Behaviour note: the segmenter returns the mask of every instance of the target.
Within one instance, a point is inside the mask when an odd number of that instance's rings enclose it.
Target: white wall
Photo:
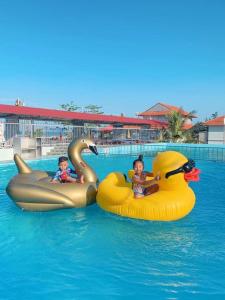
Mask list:
[[[13,153],[13,148],[4,148],[0,149],[0,161],[8,161],[13,160],[14,152]]]
[[[143,116],[143,119],[149,120],[153,120],[165,122],[167,121],[167,117],[165,116]]]
[[[42,146],[42,156],[46,156],[48,152],[50,152],[53,148],[54,150],[54,146]]]
[[[208,138],[208,132],[204,131],[205,132],[199,132],[199,139],[198,137],[199,143],[207,144]]]
[[[208,126],[208,144],[224,144],[225,142],[225,126]]]

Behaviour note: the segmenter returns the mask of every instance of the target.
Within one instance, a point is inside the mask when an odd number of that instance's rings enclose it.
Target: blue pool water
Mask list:
[[[225,299],[225,184],[224,180],[225,164],[213,162],[197,161],[198,167],[202,170],[201,181],[192,185],[197,197],[196,206],[190,214],[180,221],[166,223],[134,220],[113,215],[102,211],[96,204],[86,208],[37,213],[25,212],[16,207],[5,193],[5,188],[9,179],[17,173],[15,166],[11,164],[0,164],[0,254],[0,299],[114,299],[118,297],[122,298],[151,299]],[[127,156],[99,157],[87,156],[87,160],[96,170],[101,180],[109,172],[115,170],[124,172],[131,167],[133,157]],[[57,163],[55,158],[50,160],[33,161],[29,163],[33,168],[55,171]],[[151,166],[152,158],[145,158],[146,170]]]

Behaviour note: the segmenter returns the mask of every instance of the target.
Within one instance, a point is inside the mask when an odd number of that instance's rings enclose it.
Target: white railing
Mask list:
[[[121,128],[115,128],[111,130],[109,127],[107,128],[81,126],[77,126],[58,124],[54,125],[50,124],[41,124],[7,123],[2,122],[0,125],[0,148],[6,148],[13,147],[15,152],[17,150],[28,157],[27,153],[31,150],[34,152],[33,157],[43,156],[41,148],[49,148],[41,146],[54,146],[59,144],[63,144],[67,145],[75,138],[83,137],[87,136],[93,139],[95,143],[99,146],[99,153],[106,155],[110,154],[111,155],[135,155],[142,153],[147,156],[155,156],[158,151],[173,150],[178,151],[189,157],[196,159],[202,159],[220,161],[225,161],[225,145],[213,145],[175,144],[167,143],[151,144],[157,142],[159,135],[159,131],[154,129],[141,129],[131,128],[127,129]],[[18,138],[25,138],[27,146],[18,145]],[[52,149],[56,147],[48,147]]]
[[[13,138],[18,137],[41,138],[42,145],[54,145],[60,143],[69,143],[75,138],[87,136],[93,139],[96,143],[101,145],[108,144],[124,144],[147,143],[154,142],[158,140],[159,134],[159,130],[155,129],[143,129],[131,128],[127,129],[121,128],[113,128],[113,129],[101,127],[77,126],[58,124],[43,124],[9,123],[1,123],[0,130],[0,147],[13,146]]]

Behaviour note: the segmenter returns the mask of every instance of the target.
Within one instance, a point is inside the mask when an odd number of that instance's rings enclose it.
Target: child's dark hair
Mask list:
[[[62,157],[59,157],[58,161],[58,165],[63,162],[68,161],[68,157],[64,156],[60,156]]]
[[[143,155],[139,155],[138,158],[139,159],[134,160],[133,163],[133,169],[135,166],[136,162],[141,162],[143,164],[143,168],[144,166]]]

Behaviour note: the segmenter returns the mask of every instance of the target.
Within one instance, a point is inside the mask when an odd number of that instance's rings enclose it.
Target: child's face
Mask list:
[[[139,174],[143,172],[143,163],[139,161],[138,160],[135,164],[134,169],[135,173],[138,173]]]
[[[66,161],[64,161],[59,164],[59,168],[63,171],[67,169],[68,167],[68,162]]]

